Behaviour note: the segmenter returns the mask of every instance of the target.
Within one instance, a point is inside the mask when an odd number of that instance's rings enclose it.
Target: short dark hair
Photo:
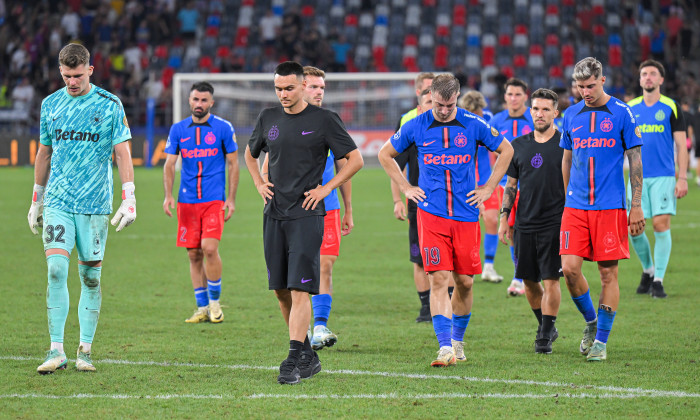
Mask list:
[[[446,74],[441,74],[435,77],[432,84],[430,88],[431,93],[440,95],[441,98],[445,100],[450,99],[454,95],[459,93],[460,89],[460,85],[458,80],[455,76],[451,74],[445,73]]]
[[[80,44],[74,43],[70,43],[62,48],[59,54],[59,65],[73,69],[81,65],[89,65],[90,58],[90,54],[87,48]]]
[[[304,74],[304,69],[302,65],[296,62],[292,61],[288,61],[281,63],[277,66],[275,70],[275,74],[281,76],[295,75],[299,78],[303,78]]]
[[[210,92],[213,97],[214,92],[214,88],[209,82],[203,81],[202,81],[194,83],[191,87],[190,92],[194,91],[195,90],[201,92]]]
[[[645,67],[656,67],[659,72],[662,78],[665,78],[665,70],[663,64],[658,61],[651,59],[647,59],[640,64],[639,69],[639,70],[641,74],[641,70]]]
[[[558,95],[553,90],[541,88],[533,92],[531,96],[531,101],[535,99],[545,99],[553,101],[554,110],[558,108]]]
[[[504,90],[507,90],[508,87],[511,86],[521,87],[526,94],[528,90],[528,86],[527,83],[520,79],[513,77],[512,77],[508,79],[504,85]]]

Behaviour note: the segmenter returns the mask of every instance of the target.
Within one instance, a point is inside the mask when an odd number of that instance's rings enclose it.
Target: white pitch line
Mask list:
[[[568,388],[605,391],[631,395],[654,397],[700,398],[700,393],[691,393],[683,391],[665,391],[661,390],[597,385],[579,385],[572,383],[562,383],[558,382],[508,379],[483,378],[453,375],[434,375],[358,370],[331,370],[323,370],[326,374],[391,377],[395,378],[452,380],[487,383],[497,383],[513,385],[530,385],[561,388]],[[279,368],[275,366],[258,366],[241,364],[235,365],[208,364],[198,363],[174,362],[139,361],[135,361],[108,359],[100,359],[97,363],[106,364],[141,366],[180,367],[209,368],[239,370],[247,369],[252,370],[268,370],[275,371]],[[44,359],[19,356],[0,356],[0,360],[35,361],[40,361]]]
[[[308,394],[259,394],[245,395],[223,394],[206,394],[202,395],[192,394],[169,394],[147,395],[117,394],[87,394],[57,395],[32,393],[22,394],[0,394],[0,400],[7,399],[49,399],[53,400],[64,399],[114,399],[118,400],[133,399],[141,400],[146,399],[162,400],[183,399],[195,399],[199,400],[210,399],[224,400],[259,399],[292,399],[296,400],[311,399],[337,399],[341,400],[364,399],[372,400],[391,399],[446,399],[450,398],[461,399],[467,398],[480,399],[556,399],[561,398],[582,399],[586,398],[607,399],[631,399],[649,397],[654,397],[646,394],[627,393],[623,394],[611,393],[598,394],[592,393],[585,393],[573,394],[569,393],[539,394],[529,393],[525,394],[485,393],[483,394],[471,393],[409,394],[390,393],[386,394],[322,394],[318,395]]]

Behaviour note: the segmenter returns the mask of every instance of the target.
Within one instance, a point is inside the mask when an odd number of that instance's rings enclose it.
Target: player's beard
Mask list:
[[[199,119],[200,119],[206,116],[209,112],[209,108],[208,108],[204,110],[199,110],[193,109],[192,112],[193,116],[194,116]]]
[[[651,86],[653,87],[644,87],[643,89],[648,93],[650,93],[656,90],[658,88],[655,86]]]
[[[535,124],[535,130],[540,133],[544,133],[549,130],[550,126],[551,128],[551,123],[541,127],[537,127]]]

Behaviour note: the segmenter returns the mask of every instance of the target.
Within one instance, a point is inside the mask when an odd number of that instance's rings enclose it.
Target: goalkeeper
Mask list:
[[[64,329],[69,309],[69,297],[67,283],[70,252],[77,246],[81,292],[78,311],[80,334],[76,363],[77,371],[95,371],[91,356],[91,346],[96,329],[101,305],[100,279],[107,236],[109,215],[112,210],[113,183],[112,174],[112,154],[114,153],[122,185],[122,203],[111,221],[118,233],[136,219],[133,166],[127,141],[131,135],[121,102],[116,96],[90,83],[89,79],[93,71],[88,50],[80,44],[68,44],[59,53],[59,69],[66,86],[44,99],[41,106],[40,143],[35,165],[35,182],[32,202],[28,216],[30,229],[36,235],[43,226],[43,242],[48,267],[47,310],[51,346],[44,363],[37,368],[38,373],[47,374],[66,367],[67,361],[63,346]]]

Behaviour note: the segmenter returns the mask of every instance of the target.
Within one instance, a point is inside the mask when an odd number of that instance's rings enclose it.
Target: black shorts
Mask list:
[[[323,238],[324,228],[324,216],[312,216],[290,220],[279,220],[263,215],[263,235],[264,251],[268,274],[269,290],[291,289],[305,291],[311,294],[318,294],[320,282],[320,249]]]
[[[548,228],[538,232],[529,233],[525,233],[518,230],[514,230],[514,250],[517,263],[515,273],[515,277],[537,282],[543,279],[558,279],[563,276],[561,265],[561,258],[559,254],[560,244],[559,240],[560,232],[559,226],[554,228]]]
[[[410,257],[410,261],[417,264],[421,267],[423,267],[423,262],[420,250],[419,238],[418,234],[417,221],[417,210],[415,205],[411,207],[409,203],[407,215],[409,222],[409,235]]]

